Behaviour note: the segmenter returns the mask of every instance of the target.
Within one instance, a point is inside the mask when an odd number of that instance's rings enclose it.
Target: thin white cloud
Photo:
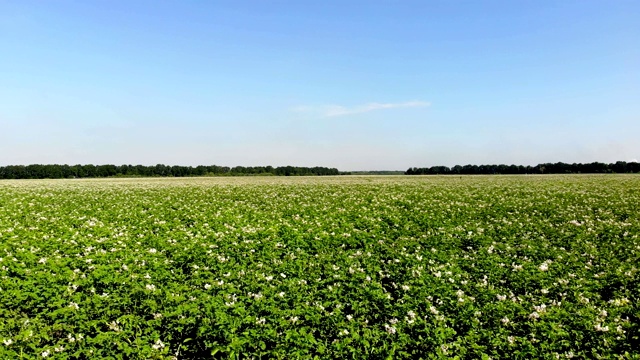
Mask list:
[[[326,117],[333,117],[363,113],[385,109],[401,108],[422,107],[426,107],[430,105],[430,102],[418,101],[408,101],[410,102],[394,103],[378,103],[374,102],[359,106],[352,107],[348,107],[337,105],[332,105],[325,108],[324,115]]]
[[[385,109],[423,107],[427,107],[431,105],[430,102],[420,101],[407,101],[409,102],[393,103],[383,103],[373,102],[357,106],[349,107],[338,105],[330,105],[321,107],[299,106],[290,109],[291,111],[301,113],[314,113],[322,117],[335,117],[358,114]]]

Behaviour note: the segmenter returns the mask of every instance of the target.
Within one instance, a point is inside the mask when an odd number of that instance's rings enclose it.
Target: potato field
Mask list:
[[[0,359],[421,359],[640,359],[640,175],[522,176],[411,176],[257,177],[162,179],[28,180],[0,181]]]

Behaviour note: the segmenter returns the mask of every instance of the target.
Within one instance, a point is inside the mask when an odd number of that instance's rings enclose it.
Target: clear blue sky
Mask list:
[[[60,1],[0,0],[0,165],[42,163],[92,164],[267,165],[329,166],[345,170],[374,170],[457,164],[625,161],[640,159],[640,1],[345,1]]]

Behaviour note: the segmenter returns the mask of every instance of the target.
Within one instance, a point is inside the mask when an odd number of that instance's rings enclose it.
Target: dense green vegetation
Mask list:
[[[316,358],[399,359],[457,358],[461,359],[604,358],[640,359],[640,175],[590,175],[586,176],[404,177],[260,177],[168,179],[17,180],[0,183],[0,359],[88,359]]]
[[[230,167],[211,165],[213,166],[170,166],[159,164],[154,166],[134,165],[68,165],[51,164],[47,165],[34,164],[25,166],[15,165],[0,167],[0,179],[47,179],[80,178],[121,177],[179,177],[202,176],[235,176],[258,175],[293,176],[340,175],[339,171],[335,168],[317,167],[302,167],[288,166],[274,167],[270,166],[258,167],[246,167],[242,166]]]
[[[457,165],[451,168],[444,166],[435,166],[427,168],[411,168],[404,172],[400,171],[364,171],[340,172],[337,168],[282,166],[278,167],[266,166],[245,167],[241,166],[231,167],[211,165],[207,166],[170,166],[159,164],[154,166],[134,165],[67,165],[51,164],[13,165],[0,167],[0,179],[51,179],[74,178],[129,177],[184,177],[207,176],[246,176],[250,175],[271,176],[315,176],[338,175],[453,175],[468,174],[472,175],[483,174],[560,174],[583,173],[640,173],[640,162],[619,162],[608,164],[595,162],[587,164],[545,163],[534,166],[512,165]]]
[[[407,175],[427,175],[468,174],[472,175],[481,174],[567,174],[590,173],[640,173],[640,163],[636,162],[631,162],[617,161],[619,162],[609,164],[597,162],[583,164],[579,163],[568,164],[560,162],[539,164],[535,166],[511,165],[457,165],[451,168],[444,166],[435,166],[427,168],[410,168],[404,173]]]

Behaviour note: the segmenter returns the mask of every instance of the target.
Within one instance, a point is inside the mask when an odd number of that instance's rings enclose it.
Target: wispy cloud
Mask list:
[[[357,114],[386,109],[422,107],[427,107],[431,105],[430,102],[420,101],[407,101],[409,102],[391,103],[383,103],[373,102],[362,105],[350,107],[338,105],[331,105],[320,107],[300,106],[290,109],[295,112],[317,113],[323,117],[336,117]]]

